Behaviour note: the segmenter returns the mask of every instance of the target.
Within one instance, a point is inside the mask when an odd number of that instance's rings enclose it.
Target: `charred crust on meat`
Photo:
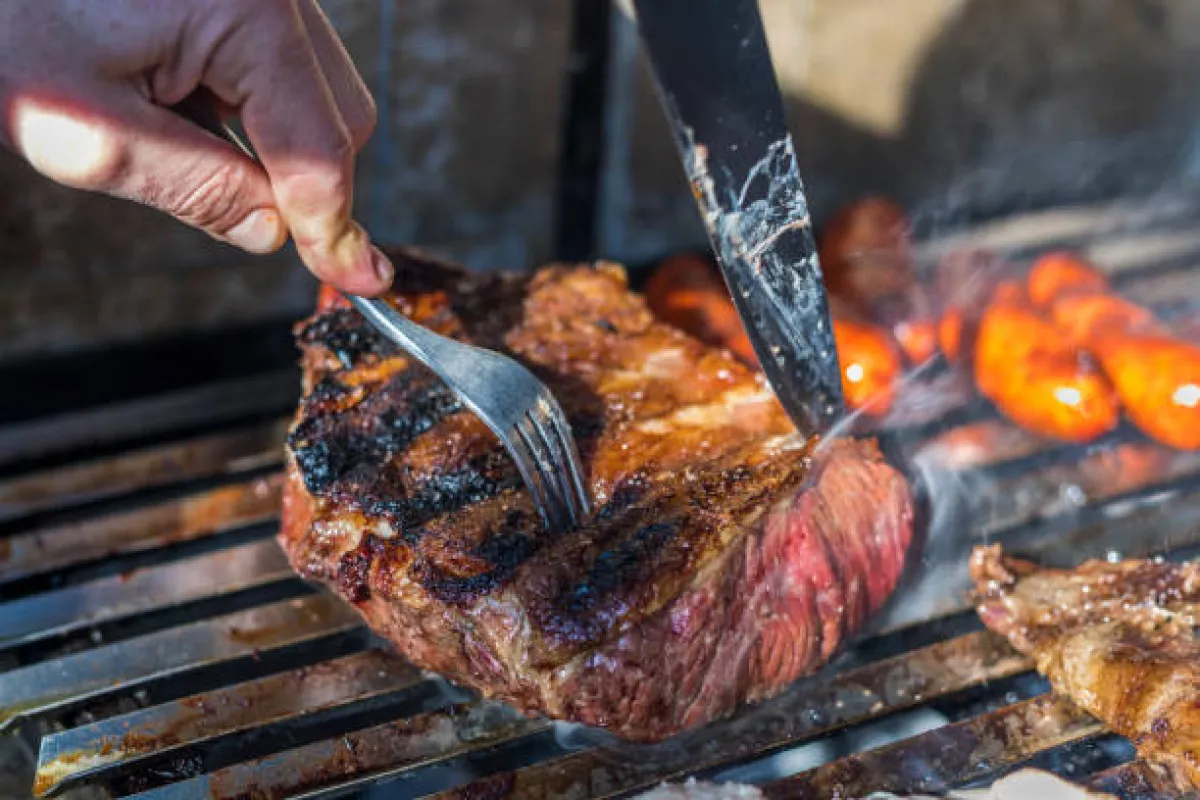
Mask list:
[[[537,529],[538,522],[535,516],[520,509],[510,509],[501,521],[484,540],[471,548],[470,554],[486,563],[490,568],[470,576],[452,576],[427,560],[422,559],[415,565],[422,587],[444,602],[459,605],[467,603],[487,593],[505,581],[544,544],[544,540],[531,535],[528,531]]]
[[[298,344],[324,348],[334,355],[345,369],[350,369],[362,362],[368,357],[379,358],[393,351],[394,347],[375,331],[367,321],[354,309],[337,309],[320,314],[301,326],[296,336]]]
[[[423,369],[411,367],[394,376],[372,396],[349,409],[303,417],[289,435],[287,444],[294,457],[307,489],[318,497],[357,498],[364,508],[380,497],[388,497],[402,485],[392,463],[393,457],[447,417],[462,410],[460,402],[452,392]]]
[[[600,598],[610,595],[620,588],[649,558],[651,554],[661,549],[668,541],[679,533],[679,528],[675,523],[655,522],[640,526],[630,538],[621,542],[614,548],[600,553],[585,578],[565,595],[560,604],[568,611],[575,613],[590,611],[596,606]]]
[[[611,492],[609,501],[599,508],[597,512],[597,518],[601,520],[610,520],[623,511],[639,503],[646,495],[650,488],[649,477],[645,471],[640,470],[626,478],[616,485]]]
[[[346,410],[361,400],[364,393],[362,387],[350,387],[343,384],[336,375],[325,375],[317,382],[308,396],[303,399],[301,407],[301,416],[308,417],[327,414]]]
[[[371,547],[364,542],[363,545],[343,555],[339,561],[336,578],[338,588],[346,599],[353,604],[359,604],[369,599],[371,594],[369,583],[371,565],[374,559]]]
[[[386,517],[394,522],[398,527],[420,539],[419,527],[437,516],[461,509],[519,485],[519,475],[506,454],[497,449],[476,458],[460,469],[444,473],[438,472],[425,477],[419,492],[411,494],[399,483],[377,481],[369,487],[364,487],[358,497],[363,511],[368,514]]]
[[[1169,720],[1162,717],[1157,717],[1152,722],[1150,731],[1153,736],[1161,742],[1167,738],[1171,731],[1172,727]]]

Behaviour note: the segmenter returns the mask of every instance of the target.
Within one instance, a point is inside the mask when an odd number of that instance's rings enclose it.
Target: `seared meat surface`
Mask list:
[[[1153,560],[1089,561],[1072,571],[1040,568],[1031,563],[1003,556],[999,546],[976,550],[970,567],[980,596],[978,611],[985,625],[1008,638],[1015,648],[1035,659],[1038,670],[1050,680],[1054,690],[1066,696],[1134,743],[1143,755],[1180,768],[1174,771],[1200,788],[1200,645],[1195,635],[1200,619],[1200,563],[1177,564]]]
[[[771,695],[818,666],[887,599],[901,571],[911,533],[910,495],[904,482],[870,443],[837,440],[819,447],[800,441],[763,379],[723,351],[713,350],[654,320],[617,266],[549,268],[531,277],[473,274],[398,252],[395,308],[438,332],[510,352],[552,386],[577,435],[597,509],[594,520],[573,532],[545,531],[500,443],[429,372],[392,350],[353,312],[328,295],[317,315],[296,327],[305,373],[304,394],[288,442],[288,479],[281,541],[300,574],[325,582],[357,606],[369,624],[417,664],[531,712],[607,727],[628,738],[654,740],[732,712],[740,703]]]

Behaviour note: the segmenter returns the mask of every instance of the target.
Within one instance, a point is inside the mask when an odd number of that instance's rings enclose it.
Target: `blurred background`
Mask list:
[[[924,232],[1019,210],[1125,196],[1143,196],[1194,178],[1200,170],[1200,4],[1183,0],[765,0],[761,1],[817,224],[840,204],[867,192],[882,192],[902,202]],[[604,257],[637,264],[704,241],[628,18],[605,0],[575,3],[550,0],[325,0],[326,8],[379,101],[379,130],[359,165],[358,215],[379,240],[427,247],[481,269],[530,267],[556,257]],[[8,154],[0,158],[0,363],[136,340],[296,317],[308,309],[316,287],[289,254],[254,260],[141,208],[52,186]]]

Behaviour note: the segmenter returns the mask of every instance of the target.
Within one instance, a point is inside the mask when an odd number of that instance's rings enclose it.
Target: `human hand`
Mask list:
[[[376,110],[366,87],[316,0],[5,0],[0,3],[0,140],[44,175],[64,185],[130,199],[158,209],[217,238],[261,255],[279,249],[290,233],[304,262],[317,277],[351,294],[378,295],[391,284],[392,266],[351,218],[354,159],[373,131]],[[223,116],[239,116],[262,162],[260,166],[226,142],[168,110],[200,87],[207,89]]]

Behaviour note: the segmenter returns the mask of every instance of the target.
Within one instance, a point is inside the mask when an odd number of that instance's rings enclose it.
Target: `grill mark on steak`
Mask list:
[[[577,549],[556,548],[553,554],[537,558],[529,568],[538,573],[538,581],[517,589],[530,619],[536,621],[549,653],[566,653],[582,644],[603,641],[618,623],[625,626],[661,609],[663,602],[692,581],[697,566],[723,549],[752,519],[765,513],[774,497],[787,488],[798,488],[804,473],[795,469],[795,459],[776,456],[775,463],[767,464],[756,474],[741,466],[678,476],[680,485],[660,479],[638,501],[594,528]]]
[[[652,522],[637,529],[629,539],[620,543],[617,547],[605,551],[600,554],[584,579],[567,593],[561,603],[566,610],[577,613],[592,610],[604,595],[611,594],[640,563],[645,563],[648,555],[660,549],[680,531],[676,523]]]
[[[413,662],[529,710],[607,726],[631,738],[653,739],[731,712],[739,703],[772,695],[818,664],[885,599],[898,577],[911,534],[911,503],[903,481],[870,444],[832,442],[823,469],[810,472],[811,453],[785,446],[795,430],[760,378],[733,359],[654,321],[614,267],[548,269],[528,278],[475,276],[402,255],[395,260],[403,294],[388,298],[400,312],[458,338],[507,351],[525,363],[554,388],[575,432],[599,511],[584,527],[565,533],[544,530],[507,454],[479,419],[452,407],[415,413],[429,395],[428,374],[393,353],[364,345],[346,367],[336,348],[320,340],[313,322],[297,326],[307,389],[289,439],[289,478],[281,540],[295,568],[334,587]],[[398,433],[400,415],[424,416],[430,421]]]
[[[402,487],[392,459],[416,439],[462,408],[458,398],[428,371],[421,367],[411,366],[394,376],[385,384],[349,408],[330,407],[325,389],[318,401],[304,409],[311,415],[299,422],[290,433],[287,443],[300,468],[308,490],[317,496],[357,498],[365,509]],[[340,385],[335,376],[326,376],[317,387]]]
[[[439,516],[457,511],[520,485],[520,476],[502,451],[494,450],[473,459],[464,467],[444,473],[437,473],[427,476],[418,492],[411,494],[398,494],[405,489],[401,486],[385,487],[378,483],[360,499],[364,510],[368,515],[385,517],[411,536],[418,538],[422,535],[420,526]]]
[[[498,586],[540,548],[542,541],[528,532],[539,524],[536,516],[514,508],[506,514],[503,521],[480,543],[472,547],[468,553],[488,565],[485,570],[471,575],[455,576],[427,560],[421,559],[415,563],[414,570],[423,587],[443,602],[461,605],[477,599]]]

